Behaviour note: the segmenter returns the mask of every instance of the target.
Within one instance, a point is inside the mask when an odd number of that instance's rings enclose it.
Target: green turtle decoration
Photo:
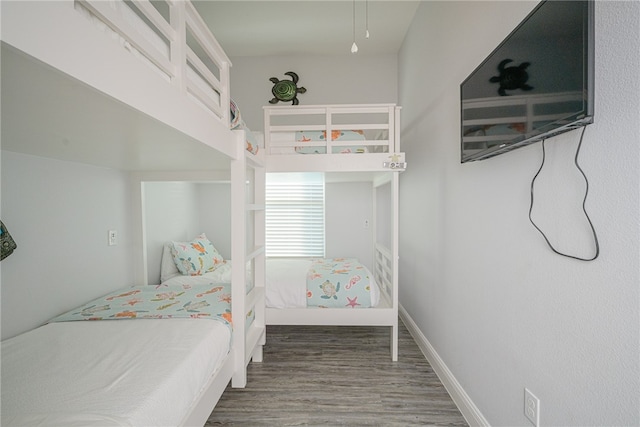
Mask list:
[[[297,86],[299,78],[297,74],[291,70],[283,74],[290,76],[292,80],[280,80],[275,77],[268,79],[275,84],[272,89],[273,96],[275,97],[268,102],[274,104],[280,101],[287,102],[291,101],[293,105],[298,105],[299,101],[297,98],[297,93],[306,93],[306,88]]]

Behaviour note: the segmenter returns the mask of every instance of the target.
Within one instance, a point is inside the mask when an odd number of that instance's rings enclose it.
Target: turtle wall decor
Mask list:
[[[293,105],[298,105],[299,101],[297,98],[297,93],[306,93],[306,88],[297,86],[299,79],[298,75],[294,71],[289,71],[283,74],[291,77],[291,80],[280,80],[275,77],[268,79],[275,84],[272,89],[273,96],[275,97],[268,102],[274,104],[280,101],[287,102],[291,101]]]
[[[526,68],[531,64],[528,62],[523,62],[518,66],[514,66],[506,67],[507,63],[514,62],[510,59],[503,59],[498,66],[499,75],[491,77],[489,81],[493,83],[499,83],[498,94],[501,96],[507,96],[506,90],[511,90],[520,89],[526,91],[532,90],[534,88],[526,83],[529,77]]]

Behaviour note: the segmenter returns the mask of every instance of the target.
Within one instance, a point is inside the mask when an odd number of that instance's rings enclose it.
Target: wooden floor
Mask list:
[[[268,326],[263,363],[250,363],[247,387],[243,389],[227,389],[208,420],[207,426],[245,426],[345,425],[350,426],[368,425],[377,426],[399,425],[466,426],[467,424],[405,327],[401,323],[398,362],[391,362],[389,347],[389,327]]]

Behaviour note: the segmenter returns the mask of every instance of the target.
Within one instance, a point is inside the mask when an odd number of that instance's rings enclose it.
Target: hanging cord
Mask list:
[[[370,36],[369,31],[369,15],[368,0],[365,0],[366,14],[366,19],[365,34],[365,38],[368,39],[369,39]]]
[[[353,13],[352,11],[353,19],[353,24],[352,28],[353,32],[353,43],[351,49],[351,53],[353,53],[354,54],[358,52],[358,47],[356,43],[356,19],[355,15],[356,11],[356,0],[353,0]]]
[[[583,137],[587,126],[584,126],[581,133],[579,143],[576,152],[574,160],[575,165],[582,175],[585,181],[586,185],[585,193],[582,205],[582,209],[591,228],[595,244],[595,255],[591,258],[583,258],[563,253],[555,249],[545,234],[534,222],[531,215],[533,209],[534,199],[534,185],[535,181],[542,170],[545,162],[545,139],[542,140],[542,161],[539,169],[533,178],[531,184],[531,199],[529,213],[529,219],[532,224],[544,238],[546,242],[553,252],[559,255],[582,261],[594,261],[599,255],[600,249],[596,231],[588,214],[585,205],[589,190],[589,183],[586,175],[578,163],[578,158],[583,140]]]

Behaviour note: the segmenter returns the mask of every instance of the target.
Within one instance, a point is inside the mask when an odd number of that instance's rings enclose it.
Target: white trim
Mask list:
[[[489,423],[474,403],[438,354],[435,349],[423,334],[403,306],[399,305],[399,316],[407,328],[425,357],[430,364],[450,395],[463,416],[470,426],[482,426],[490,427]]]

